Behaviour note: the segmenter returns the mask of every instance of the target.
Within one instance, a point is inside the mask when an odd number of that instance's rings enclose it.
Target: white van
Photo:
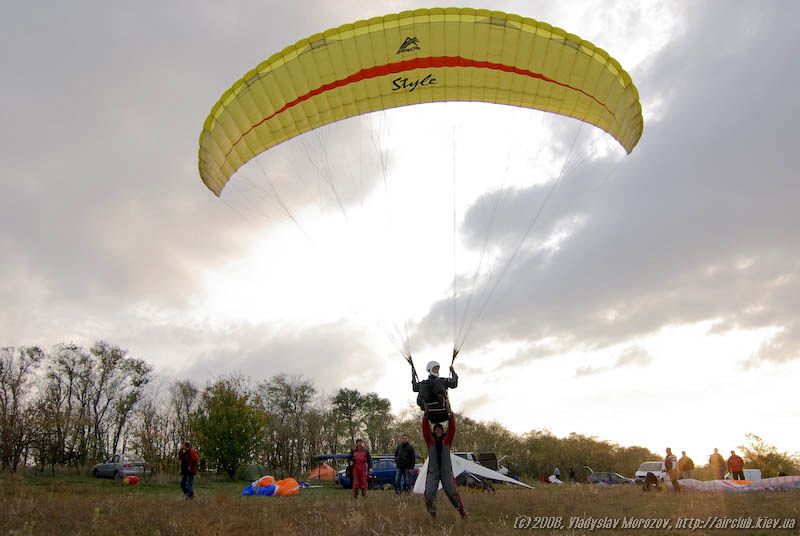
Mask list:
[[[743,469],[745,480],[752,481],[757,481],[762,479],[762,474],[760,469]],[[733,479],[732,475],[729,471],[724,477],[725,480],[731,480]]]
[[[666,471],[665,465],[663,461],[648,461],[641,464],[634,474],[635,483],[644,483],[648,472],[653,473],[659,480],[664,481],[670,479]]]

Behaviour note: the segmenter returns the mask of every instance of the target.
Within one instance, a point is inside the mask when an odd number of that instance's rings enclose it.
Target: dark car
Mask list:
[[[378,455],[372,457],[373,465],[372,475],[369,479],[369,488],[382,488],[387,485],[394,486],[396,470],[396,464],[393,455]],[[337,481],[344,489],[352,489],[352,483],[347,474],[346,469],[340,469],[337,474]],[[410,485],[413,486],[420,469],[416,465],[412,472]]]
[[[587,482],[594,484],[633,484],[635,480],[613,472],[594,472],[587,477]]]

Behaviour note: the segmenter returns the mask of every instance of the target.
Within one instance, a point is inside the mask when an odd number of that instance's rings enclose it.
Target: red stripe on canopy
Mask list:
[[[253,125],[237,139],[225,154],[226,158],[237,144],[256,127],[297,105],[311,98],[331,90],[364,80],[421,68],[464,67],[482,68],[502,71],[537,79],[579,92],[595,101],[610,113],[614,115],[605,104],[593,96],[578,88],[557,81],[542,74],[508,65],[484,61],[479,61],[458,57],[429,57],[425,58],[417,58],[363,69],[345,78],[321,86],[306,93],[287,103],[278,110]]]

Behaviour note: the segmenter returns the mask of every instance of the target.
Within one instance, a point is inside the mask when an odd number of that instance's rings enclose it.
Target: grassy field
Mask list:
[[[462,521],[443,496],[438,499],[439,515],[436,521],[429,519],[420,496],[396,497],[391,491],[373,491],[364,499],[353,500],[347,492],[329,486],[319,489],[302,490],[299,498],[240,497],[244,483],[198,478],[195,487],[197,496],[194,501],[184,501],[175,478],[151,479],[141,486],[127,487],[118,482],[74,476],[36,476],[18,477],[0,476],[0,535],[39,534],[251,535],[284,534],[290,535],[421,534],[461,535],[510,534],[525,532],[567,534],[589,533],[591,518],[618,520],[616,529],[594,529],[609,534],[619,532],[657,534],[799,534],[798,529],[706,529],[674,528],[680,518],[752,518],[752,524],[765,517],[800,523],[800,492],[736,494],[704,493],[643,492],[639,486],[540,485],[534,490],[500,488],[496,493],[463,491],[462,496],[470,517]],[[626,519],[668,519],[672,529],[621,529]],[[513,528],[519,515],[524,523],[546,525],[560,520],[561,529],[534,528],[524,531]],[[576,517],[585,525],[570,527]]]

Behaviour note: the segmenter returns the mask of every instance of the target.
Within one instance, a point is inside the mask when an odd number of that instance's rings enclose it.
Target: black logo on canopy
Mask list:
[[[397,54],[400,54],[420,50],[419,42],[417,37],[406,37],[404,41],[398,49]]]

